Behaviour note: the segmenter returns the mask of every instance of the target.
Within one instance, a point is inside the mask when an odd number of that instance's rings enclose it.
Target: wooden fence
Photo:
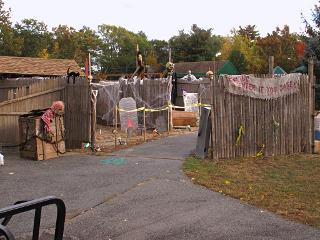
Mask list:
[[[81,142],[90,140],[89,139],[88,135],[90,124],[88,120],[90,113],[89,91],[86,79],[77,78],[75,86],[72,84],[66,85],[66,78],[50,78],[25,86],[14,89],[8,90],[8,100],[0,103],[0,133],[1,135],[0,146],[15,146],[19,145],[19,129],[18,120],[20,115],[25,114],[32,110],[39,109],[49,108],[54,101],[60,100],[64,101],[65,105],[66,146],[71,148],[81,146]],[[87,86],[82,86],[86,83]]]
[[[115,115],[115,106],[119,104],[120,99],[123,98],[132,97],[136,102],[138,108],[143,107],[145,104],[147,108],[157,109],[168,105],[168,84],[167,80],[163,78],[164,79],[145,79],[142,81],[131,82],[121,81],[115,84],[106,85],[98,84],[93,84],[92,87],[94,89],[99,90],[97,104],[97,114],[98,118],[102,119],[105,124],[110,125],[114,125]],[[146,112],[146,118],[147,120],[146,124],[148,128],[154,128],[156,120],[159,116],[164,114],[167,118],[167,111],[162,111],[160,112]],[[142,126],[143,122],[143,110],[138,113],[138,121]],[[119,120],[119,114],[118,117]]]
[[[109,125],[114,125],[114,111],[116,104],[118,104],[121,98],[126,97],[131,97],[136,100],[138,108],[143,107],[145,103],[147,108],[159,108],[167,105],[169,100],[168,85],[166,78],[160,79],[144,79],[143,81],[131,82],[126,82],[122,81],[118,82],[102,84],[93,84],[92,87],[99,91],[97,102],[97,115],[98,119],[103,121],[104,124]],[[202,98],[202,102],[206,104],[210,104],[210,83],[209,79],[204,79],[200,81],[190,81],[178,79],[177,88],[177,95],[176,106],[184,106],[183,99],[183,93],[182,89],[186,89],[190,93],[198,93]],[[167,118],[167,113],[164,111],[162,112],[147,112],[147,128],[155,127],[155,119],[164,113]],[[143,121],[143,112],[138,113],[139,121],[141,124]]]
[[[210,80],[206,78],[202,78],[204,79],[196,81],[191,81],[180,79],[178,79],[177,86],[177,96],[176,105],[180,106],[184,106],[183,97],[183,89],[187,90],[188,93],[198,93],[199,99],[199,101],[201,96],[202,100],[202,103],[206,104],[210,104],[210,98],[211,100],[210,93]]]
[[[91,111],[90,94],[91,88],[90,88],[86,78],[78,78],[75,84],[67,84],[62,94],[62,99],[65,104],[65,122],[66,136],[65,134],[66,142],[66,146],[68,149],[81,148],[82,142],[91,142]]]
[[[299,92],[276,99],[264,100],[228,93],[225,88],[225,83],[223,77],[216,78],[213,82],[214,115],[213,117],[214,123],[213,146],[215,158],[226,158],[254,156],[260,151],[267,155],[288,154],[300,152],[306,152],[311,153],[313,145],[313,120],[312,116],[314,107],[313,102],[314,96],[312,79],[309,83],[309,77],[306,75],[301,75],[300,80],[300,87]],[[239,130],[242,125],[244,133],[240,138],[238,146],[236,146],[236,142],[239,135]]]

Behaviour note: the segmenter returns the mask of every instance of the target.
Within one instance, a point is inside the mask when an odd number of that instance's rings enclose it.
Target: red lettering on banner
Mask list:
[[[249,89],[250,91],[254,91],[255,89],[255,85],[251,84],[249,84]]]
[[[259,93],[263,93],[264,86],[259,86]]]

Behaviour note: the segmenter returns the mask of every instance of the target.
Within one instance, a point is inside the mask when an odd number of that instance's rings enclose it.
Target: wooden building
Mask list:
[[[66,76],[68,68],[70,67],[70,72],[79,72],[81,77],[85,75],[75,60],[65,59],[50,59],[40,58],[22,57],[4,56],[0,56],[0,102],[7,100],[7,95],[9,90],[14,89],[18,87],[24,86],[28,86],[32,83],[40,81],[44,78],[51,77],[57,77]]]
[[[203,77],[205,76],[207,71],[211,70],[212,71],[216,70],[218,74],[238,75],[239,73],[232,63],[228,60],[219,60],[217,61],[209,61],[193,62],[189,62],[175,63],[175,70],[177,74],[178,77],[182,77],[188,74],[189,70],[190,70],[193,75],[197,77]]]

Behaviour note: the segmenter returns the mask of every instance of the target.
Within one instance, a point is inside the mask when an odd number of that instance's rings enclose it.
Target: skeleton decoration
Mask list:
[[[170,75],[171,77],[174,71],[174,64],[172,62],[168,62],[166,65],[166,69],[167,69],[169,77]]]
[[[214,73],[212,71],[208,71],[206,74],[207,77],[211,80],[215,79],[214,78]]]

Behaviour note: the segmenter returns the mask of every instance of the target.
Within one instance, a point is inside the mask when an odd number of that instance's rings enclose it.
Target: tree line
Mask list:
[[[319,64],[320,54],[320,17],[319,6],[314,6],[313,15],[314,28],[305,18],[306,32],[302,35],[290,32],[289,26],[285,26],[281,29],[277,27],[273,32],[262,37],[254,24],[231,30],[230,36],[215,35],[212,28],[208,29],[203,29],[194,24],[188,32],[184,30],[179,31],[178,35],[171,37],[169,41],[159,40],[149,40],[144,32],[134,33],[122,27],[102,24],[95,30],[85,26],[78,30],[66,25],[60,25],[49,30],[47,25],[34,19],[24,19],[20,22],[13,24],[10,18],[11,9],[5,10],[3,0],[0,0],[0,55],[10,56],[33,57],[64,59],[75,59],[80,66],[84,67],[86,57],[91,54],[93,63],[101,73],[128,73],[134,71],[135,65],[136,43],[143,55],[145,63],[155,72],[160,71],[168,60],[169,48],[171,49],[173,62],[210,61],[214,58],[224,60],[228,59],[233,63],[240,73],[257,74],[263,74],[268,72],[268,56],[274,56],[276,66],[280,65],[287,73],[307,62],[306,59],[310,57],[315,58],[316,74],[320,76]],[[217,57],[217,53],[222,54]]]

